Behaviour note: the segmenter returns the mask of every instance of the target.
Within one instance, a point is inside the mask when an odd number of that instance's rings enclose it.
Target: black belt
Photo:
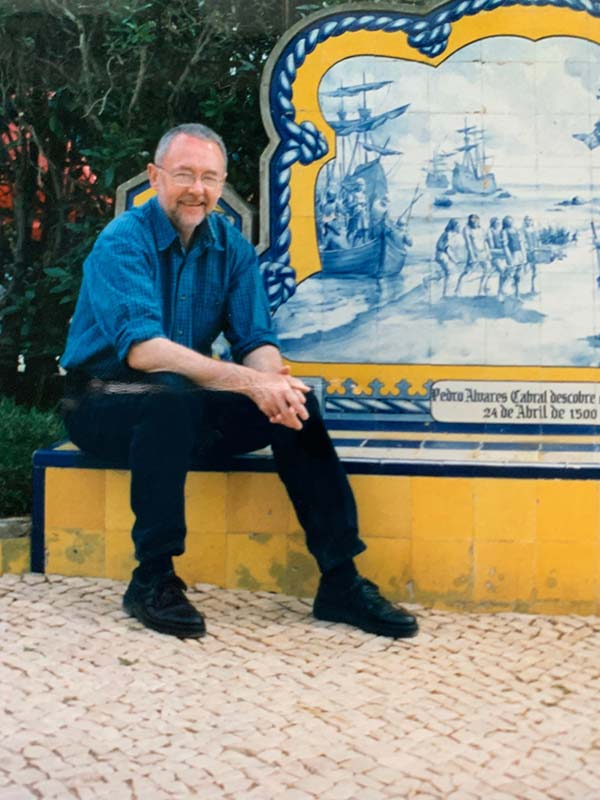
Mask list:
[[[87,393],[120,394],[133,394],[162,391],[167,387],[156,383],[137,380],[107,380],[92,376],[81,370],[68,370],[65,380],[65,395],[72,396]]]

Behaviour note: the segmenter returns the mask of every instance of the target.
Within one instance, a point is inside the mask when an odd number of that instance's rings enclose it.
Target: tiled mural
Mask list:
[[[384,397],[429,400],[432,385],[445,380],[542,382],[590,381],[600,359],[600,27],[596,18],[586,11],[545,6],[504,6],[452,2],[421,18],[369,9],[320,15],[289,34],[275,51],[265,77],[264,114],[272,138],[263,173],[270,201],[262,211],[264,265],[290,265],[296,272],[295,290],[278,306],[275,317],[285,355],[307,373],[322,376],[332,393]]]

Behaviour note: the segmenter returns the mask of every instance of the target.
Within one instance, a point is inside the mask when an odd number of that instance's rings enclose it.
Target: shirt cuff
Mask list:
[[[145,325],[137,325],[126,328],[118,334],[115,345],[119,359],[123,362],[126,362],[128,353],[133,345],[154,338],[166,338],[165,334],[161,327],[154,324],[147,324]]]
[[[237,344],[234,349],[232,345],[232,354],[236,362],[240,362],[252,351],[264,345],[271,345],[279,349],[280,349],[279,341],[274,333],[265,333],[251,339]]]

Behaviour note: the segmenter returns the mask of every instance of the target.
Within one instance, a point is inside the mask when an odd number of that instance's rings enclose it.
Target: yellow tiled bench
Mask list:
[[[333,431],[334,440],[351,479],[359,507],[362,534],[369,548],[359,559],[360,569],[394,598],[444,608],[592,614],[600,610],[600,522],[598,441],[592,437],[571,437],[566,441],[518,437],[509,448],[505,435],[487,438],[440,434]],[[189,583],[206,582],[225,587],[270,590],[305,596],[313,595],[318,575],[297,520],[267,452],[235,458],[229,471],[191,471],[186,486],[188,535],[186,552],[176,569]],[[133,566],[128,471],[96,463],[67,443],[35,454],[35,498],[32,564],[37,571],[127,579]]]

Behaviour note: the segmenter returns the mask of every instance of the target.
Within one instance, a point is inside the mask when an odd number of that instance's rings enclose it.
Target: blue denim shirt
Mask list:
[[[120,215],[102,231],[84,265],[83,281],[61,363],[65,369],[80,369],[99,378],[124,378],[128,370],[125,357],[133,344],[155,337],[164,337],[209,356],[213,342],[222,331],[227,336],[235,360],[240,361],[255,348],[267,344],[278,346],[254,249],[221,214],[213,213],[198,226],[187,251],[183,248],[176,230],[154,197],[142,206]]]

